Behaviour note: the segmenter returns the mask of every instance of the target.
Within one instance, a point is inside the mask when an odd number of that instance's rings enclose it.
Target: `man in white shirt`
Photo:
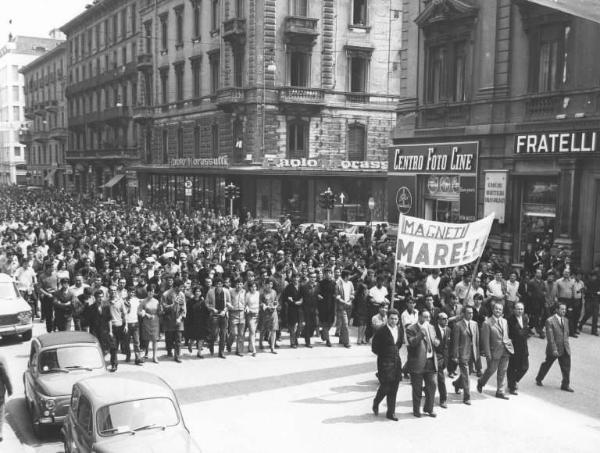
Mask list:
[[[407,308],[401,315],[401,324],[405,330],[411,325],[417,323],[419,315],[415,307],[416,303],[414,299],[410,298],[407,302]]]
[[[441,279],[438,269],[435,269],[432,274],[428,275],[425,282],[427,294],[434,296],[434,300],[439,300],[439,287]]]
[[[34,317],[37,315],[37,301],[33,298],[35,286],[37,283],[36,273],[31,266],[31,262],[27,259],[23,261],[22,266],[16,269],[14,276],[18,289],[22,297],[32,306],[32,313]]]
[[[495,272],[495,279],[488,283],[488,296],[490,296],[493,303],[498,302],[504,304],[506,293],[506,286],[502,276],[502,272]]]
[[[508,315],[511,313],[514,308],[516,303],[519,302],[519,295],[518,293],[520,285],[519,281],[517,281],[517,276],[515,272],[510,272],[509,279],[506,283],[506,297],[505,314]]]

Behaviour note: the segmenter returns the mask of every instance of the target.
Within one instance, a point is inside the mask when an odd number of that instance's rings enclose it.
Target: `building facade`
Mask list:
[[[363,0],[249,0],[153,0],[141,2],[137,63],[138,73],[138,104],[132,111],[139,128],[140,161],[126,178],[128,186],[138,188],[141,197],[157,204],[225,209],[224,188],[230,181],[241,188],[241,199],[236,200],[235,208],[263,218],[288,214],[298,220],[322,220],[327,214],[317,206],[317,194],[329,187],[345,199],[334,209],[334,217],[360,221],[368,216],[368,198],[375,197],[374,218],[384,218],[387,154],[401,83],[399,42],[402,24],[400,0],[385,3]]]
[[[138,158],[137,127],[133,121],[131,111],[137,101],[137,72],[136,67],[138,36],[138,0],[102,0],[88,5],[85,11],[60,28],[67,35],[67,54],[68,68],[66,94],[68,109],[68,136],[67,161],[73,168],[74,185],[77,192],[122,199],[126,193],[124,177],[126,168]]]
[[[555,254],[570,255],[574,264],[588,269],[600,261],[600,238],[596,226],[600,212],[600,154],[598,121],[600,117],[599,54],[595,43],[600,37],[600,27],[581,6],[584,2],[556,2],[545,0],[431,0],[404,2],[401,69],[406,69],[390,160],[389,196],[396,202],[390,203],[389,218],[397,218],[399,210],[430,219],[465,221],[466,205],[475,205],[475,218],[494,212],[496,217],[489,242],[510,262],[519,263],[529,244]],[[412,203],[406,203],[408,190]]]
[[[67,113],[65,92],[67,68],[66,59],[66,44],[63,42],[22,68],[20,72],[24,75],[24,91],[26,102],[24,113],[25,121],[19,132],[20,142],[26,146],[25,157],[29,185],[45,187],[55,187],[68,189],[72,180],[72,169],[66,166],[67,120]]]
[[[24,112],[25,103],[24,86],[24,76],[18,71],[23,67],[39,56],[58,45],[60,41],[55,39],[47,38],[39,38],[23,36],[10,36],[8,41],[0,50],[0,184],[27,184],[27,173],[25,165],[25,146],[20,141],[19,132],[25,121]]]

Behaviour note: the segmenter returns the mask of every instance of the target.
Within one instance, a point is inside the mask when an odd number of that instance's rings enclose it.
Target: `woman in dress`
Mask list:
[[[366,344],[365,333],[368,319],[367,286],[362,281],[358,283],[352,308],[352,312],[353,326],[358,327],[357,341],[357,345]]]
[[[187,312],[189,333],[189,350],[192,351],[193,344],[195,343],[197,348],[197,357],[201,359],[203,358],[201,353],[204,343],[209,337],[209,327],[210,313],[201,294],[201,288],[197,286],[193,289],[191,298],[188,302],[189,307]]]
[[[279,302],[277,292],[273,289],[273,280],[266,280],[260,299],[262,314],[262,327],[260,335],[259,345],[260,349],[263,349],[262,341],[264,337],[268,337],[271,354],[278,354],[275,350],[276,332],[279,328],[278,310],[279,306]]]
[[[148,359],[148,353],[149,345],[151,342],[153,355],[152,359],[154,363],[159,363],[156,357],[157,349],[157,342],[159,338],[160,322],[159,314],[160,308],[159,301],[154,297],[156,288],[154,284],[149,284],[144,298],[143,290],[141,291],[143,299],[139,305],[138,314],[141,319],[141,337],[146,341],[146,346],[144,360]]]
[[[254,358],[256,356],[255,339],[256,334],[260,303],[260,294],[257,289],[258,287],[256,281],[249,284],[249,290],[246,294],[245,301],[246,325],[248,326],[249,336],[249,350]]]

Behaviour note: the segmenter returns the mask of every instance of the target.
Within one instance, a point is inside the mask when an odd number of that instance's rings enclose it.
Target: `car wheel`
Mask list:
[[[32,330],[30,330],[22,334],[22,340],[25,341],[30,341],[32,338]]]

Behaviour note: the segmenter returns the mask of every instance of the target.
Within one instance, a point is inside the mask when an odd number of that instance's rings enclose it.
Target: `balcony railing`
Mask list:
[[[152,119],[154,115],[154,111],[153,107],[149,106],[137,106],[132,109],[132,114],[134,121],[139,122],[143,122],[148,121]]]
[[[57,112],[58,110],[58,101],[56,100],[51,100],[46,102],[45,109],[50,112]]]
[[[66,128],[58,128],[58,127],[50,130],[49,137],[50,139],[57,140],[66,140],[68,133]]]
[[[106,109],[101,112],[99,120],[109,123],[115,122],[128,121],[131,117],[131,109],[127,106],[116,106]]]
[[[152,54],[146,53],[141,53],[143,54],[138,54],[137,59],[137,69],[140,70],[151,69],[152,67]]]
[[[280,102],[286,103],[309,104],[315,104],[319,105],[324,103],[324,91],[321,89],[298,87],[281,87],[279,90],[279,98]]]
[[[35,131],[33,135],[33,140],[37,142],[44,143],[48,141],[49,137],[49,132],[47,131]]]
[[[67,159],[87,160],[102,159],[138,159],[138,152],[137,147],[122,147],[107,145],[105,145],[106,147],[88,150],[67,150]]]
[[[346,93],[346,99],[348,102],[357,103],[369,103],[370,99],[370,95],[366,93],[362,93],[353,92],[349,93]]]
[[[556,113],[560,105],[562,96],[554,94],[552,95],[536,96],[531,98],[527,100],[525,105],[526,109],[526,114],[529,116],[543,116],[552,115]]]
[[[217,93],[216,100],[217,105],[222,108],[226,108],[230,105],[244,102],[245,98],[245,90],[242,88],[231,87],[229,88],[219,89]]]
[[[300,40],[306,42],[306,41],[314,43],[314,41],[318,35],[317,27],[318,19],[316,18],[312,18],[293,16],[288,16],[285,18],[284,33],[288,42]]]
[[[30,120],[34,119],[35,115],[33,106],[28,106],[24,108],[24,116],[25,118]]]
[[[25,146],[29,146],[32,142],[33,138],[31,130],[27,128],[23,128],[19,130],[19,142]]]

